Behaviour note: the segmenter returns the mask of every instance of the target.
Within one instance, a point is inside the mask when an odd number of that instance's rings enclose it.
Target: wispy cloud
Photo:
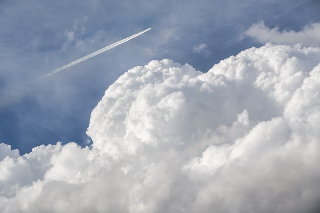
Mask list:
[[[288,44],[293,45],[299,43],[305,46],[320,46],[320,23],[315,23],[305,26],[302,30],[297,32],[290,30],[291,31],[285,30],[280,33],[279,28],[274,28],[270,29],[263,23],[265,22],[261,22],[253,25],[247,30],[245,34],[260,43],[264,43],[271,42],[275,44]]]
[[[205,43],[201,43],[203,44],[195,45],[193,48],[193,53],[200,53],[204,51],[207,47],[207,44]]]

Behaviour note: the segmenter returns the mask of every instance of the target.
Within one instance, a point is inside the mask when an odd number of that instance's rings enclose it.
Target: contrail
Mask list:
[[[106,51],[115,47],[132,39],[150,30],[152,28],[149,28],[145,30],[131,36],[117,42],[103,48],[92,53],[74,61],[57,69],[50,73],[39,78],[38,80],[40,80],[42,79],[50,76],[61,71],[70,67],[81,62],[93,57]]]

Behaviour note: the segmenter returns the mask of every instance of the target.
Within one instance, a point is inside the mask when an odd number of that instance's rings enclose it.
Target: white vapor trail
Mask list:
[[[117,42],[103,48],[92,53],[74,61],[57,69],[50,73],[46,75],[39,78],[38,80],[48,77],[54,74],[70,67],[81,62],[93,57],[106,51],[115,47],[132,39],[150,30],[152,28],[149,28],[145,30],[131,36]]]

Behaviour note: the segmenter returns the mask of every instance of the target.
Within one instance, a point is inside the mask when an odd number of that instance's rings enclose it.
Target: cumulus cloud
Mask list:
[[[279,28],[275,28],[271,29],[265,26],[264,22],[260,22],[251,26],[246,32],[245,34],[250,37],[254,38],[258,42],[264,44],[268,42],[271,42],[275,44],[287,44],[294,45],[299,43],[305,46],[311,46],[320,47],[320,23],[315,23],[305,26],[302,30],[298,32],[285,30],[280,33]]]
[[[1,162],[5,157],[9,156],[7,157],[15,157],[19,156],[19,151],[17,150],[11,150],[11,146],[9,145],[8,145],[1,143],[0,146],[0,158]]]
[[[92,112],[87,134],[92,138],[92,146],[83,148],[73,143],[35,147],[29,154],[21,156],[5,144],[1,144],[0,181],[0,212],[7,212],[201,212],[280,212],[284,213],[305,212],[316,212],[320,194],[320,169],[318,165],[320,158],[320,48],[307,48],[272,45],[268,44],[260,48],[251,48],[216,64],[206,73],[201,73],[188,64],[182,65],[169,60],[151,61],[148,65],[136,67],[125,73],[107,89],[104,96]]]

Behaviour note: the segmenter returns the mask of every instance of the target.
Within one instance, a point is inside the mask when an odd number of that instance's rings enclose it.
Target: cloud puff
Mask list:
[[[268,42],[271,42],[275,44],[287,44],[294,45],[299,43],[305,46],[311,46],[320,47],[320,23],[315,23],[305,26],[302,30],[298,32],[292,31],[286,31],[279,32],[278,28],[271,29],[265,26],[264,22],[260,22],[251,26],[246,32],[245,34],[250,37],[254,38],[258,42],[264,44]]]
[[[169,60],[151,61],[148,65],[136,67],[125,73],[107,89],[103,98],[92,112],[87,134],[92,138],[92,146],[83,148],[74,143],[52,145],[36,147],[28,154],[21,156],[7,145],[1,144],[0,181],[0,212],[188,212],[294,212],[316,212],[319,198],[320,170],[318,164],[320,157],[320,63],[320,48],[307,48],[284,46],[276,46],[268,44],[260,48],[251,48],[216,64],[206,73],[199,72],[189,65],[180,65]]]
[[[205,43],[201,44],[200,44],[193,47],[193,52],[195,53],[199,53],[203,51],[207,48],[207,44]]]

